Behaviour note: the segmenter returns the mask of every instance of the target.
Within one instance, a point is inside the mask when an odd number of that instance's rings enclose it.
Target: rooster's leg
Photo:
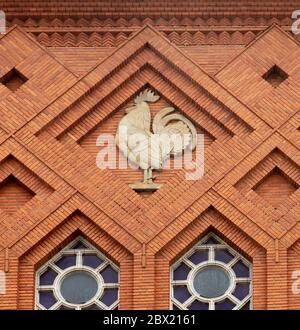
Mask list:
[[[148,174],[148,170],[146,170],[148,169],[144,170],[144,181],[142,182],[147,183]]]
[[[150,167],[148,170],[148,183],[152,183],[153,182],[152,179],[152,170]]]
[[[149,191],[153,192],[159,189],[163,185],[158,183],[158,184],[153,182],[153,179],[156,177],[153,177],[152,173],[153,169],[152,168],[148,169],[143,169],[143,181],[141,182],[137,182],[129,185],[130,187],[136,191]]]
[[[150,168],[145,170],[144,171],[144,183],[148,183],[147,184],[154,182],[152,180],[152,169]]]

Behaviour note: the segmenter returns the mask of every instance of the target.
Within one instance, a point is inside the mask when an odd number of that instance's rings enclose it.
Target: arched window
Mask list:
[[[206,236],[195,246],[171,267],[171,309],[194,310],[224,310],[251,309],[251,299],[252,291],[251,287],[252,271],[251,263],[214,234],[211,233]]]
[[[104,310],[117,308],[119,297],[119,272],[118,267],[109,260],[82,237],[78,237],[57,254],[37,271],[36,276],[36,309],[58,309],[62,310],[66,309],[87,310]]]

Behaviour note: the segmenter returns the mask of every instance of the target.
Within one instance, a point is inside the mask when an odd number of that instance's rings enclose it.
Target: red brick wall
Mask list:
[[[185,40],[191,39],[188,32],[177,42],[170,42],[172,30],[163,32],[146,25],[138,31],[138,19],[131,30],[117,42],[106,35],[113,49],[96,59],[93,52],[93,66],[75,63],[75,74],[68,66],[70,52],[50,51],[43,47],[28,33],[16,26],[0,39],[1,54],[0,77],[16,66],[29,80],[14,93],[0,84],[0,270],[7,274],[7,290],[5,295],[0,295],[0,309],[34,309],[35,271],[77,235],[82,235],[120,267],[120,309],[168,309],[170,292],[169,279],[171,265],[209,231],[213,231],[253,263],[253,309],[300,309],[299,296],[292,293],[292,273],[299,268],[300,164],[299,152],[300,102],[298,64],[299,44],[279,26],[271,26],[246,46],[242,46],[230,56],[223,46],[214,48],[218,62],[208,74],[201,65],[209,56],[192,55],[184,49]],[[205,133],[205,176],[199,181],[185,181],[184,171],[164,171],[157,174],[157,181],[164,184],[162,189],[145,198],[130,189],[127,184],[141,179],[141,170],[100,170],[95,165],[95,157],[98,151],[95,142],[99,132],[115,133],[118,122],[136,94],[148,85],[161,95],[161,101],[150,105],[153,116],[163,106],[172,105],[194,122],[198,131]],[[67,38],[61,37],[66,27],[55,21],[56,32],[48,25],[42,37],[51,38],[50,46],[55,46],[57,38],[62,38],[64,46],[75,45],[68,39],[76,39],[71,27]],[[288,76],[287,80],[275,88],[261,77],[275,64],[281,66]],[[242,41],[248,32],[246,28],[236,32]],[[27,20],[26,30],[41,38],[40,31],[31,30]],[[221,25],[240,26],[239,20]],[[166,27],[166,20],[160,20],[160,27]],[[13,183],[4,181],[11,176],[15,178]],[[207,35],[198,45],[213,37]],[[100,35],[106,29],[98,26]],[[221,40],[232,40],[223,34]],[[106,28],[110,28],[113,21],[108,21]],[[85,47],[91,46],[90,40],[85,42]],[[251,24],[258,24],[254,17]],[[193,42],[198,42],[198,33]],[[80,42],[86,37],[81,35]]]

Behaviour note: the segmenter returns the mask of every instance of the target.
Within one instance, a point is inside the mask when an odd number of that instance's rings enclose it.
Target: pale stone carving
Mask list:
[[[151,131],[151,115],[148,102],[156,102],[160,98],[153,91],[146,89],[135,98],[135,106],[125,109],[126,115],[120,120],[116,135],[116,143],[124,155],[134,164],[135,164],[144,171],[144,181],[129,185],[131,188],[138,191],[145,190],[152,191],[160,188],[162,186],[153,182],[152,170],[161,170],[165,161],[172,155],[176,156],[188,147],[192,150],[196,147],[196,130],[192,122],[181,114],[177,113],[172,113],[176,110],[171,107],[164,108],[158,112],[154,118],[152,125],[153,133]]]

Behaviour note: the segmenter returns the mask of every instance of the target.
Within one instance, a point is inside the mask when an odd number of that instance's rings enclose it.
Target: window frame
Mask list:
[[[67,308],[78,310],[85,309],[96,304],[101,310],[113,310],[118,306],[119,302],[120,294],[119,290],[120,276],[119,268],[107,257],[81,236],[79,236],[68,244],[40,267],[35,273],[35,310],[56,310],[63,306]],[[64,278],[65,278],[71,273],[75,271],[83,271],[87,271],[87,272],[96,279],[98,286],[97,292],[93,298],[83,304],[73,304],[66,301],[60,291],[60,286]],[[48,291],[51,290],[57,302],[48,309],[41,305],[39,301],[39,292],[44,291]],[[118,289],[118,293],[117,300],[109,306],[107,306],[99,300],[103,295],[106,288]],[[103,270],[108,266],[112,266],[110,267],[117,272],[118,279],[116,283],[105,283],[100,273]],[[53,284],[40,286],[40,277],[49,267],[57,273]],[[55,263],[66,255],[76,255],[76,264],[65,269],[60,269]],[[88,254],[97,255],[103,262],[95,268],[83,265],[83,254]],[[79,243],[83,243],[87,248],[73,249],[72,247]]]
[[[229,297],[236,305],[233,310],[243,309],[241,308],[249,302],[249,309],[252,310],[253,298],[253,274],[252,263],[231,247],[228,243],[224,242],[221,238],[212,232],[210,232],[202,238],[187,252],[174,263],[170,266],[170,290],[169,309],[174,310],[173,305],[180,310],[189,310],[187,306],[191,305],[194,301],[199,301],[208,304],[209,310],[215,310],[215,303],[220,302]],[[219,266],[229,274],[230,281],[230,285],[224,294],[216,298],[208,298],[202,297],[198,294],[193,285],[193,280],[198,271],[204,267],[211,266]],[[178,302],[174,296],[174,290],[173,292],[174,283],[186,285],[188,292],[192,295],[183,303]],[[237,280],[236,276],[232,268],[238,261],[242,261],[249,269],[249,277],[242,278],[242,280]],[[241,301],[232,295],[236,286],[236,283],[249,283],[249,294]],[[173,280],[174,270],[183,263],[192,269],[189,272],[186,280]],[[233,259],[226,264],[220,261],[214,259],[216,249],[225,249],[229,251],[229,253],[233,255]],[[201,262],[197,265],[193,264],[193,262],[187,259],[195,253],[195,252],[201,250],[208,250],[208,260]],[[209,238],[212,238],[219,242],[219,244],[204,244]]]

